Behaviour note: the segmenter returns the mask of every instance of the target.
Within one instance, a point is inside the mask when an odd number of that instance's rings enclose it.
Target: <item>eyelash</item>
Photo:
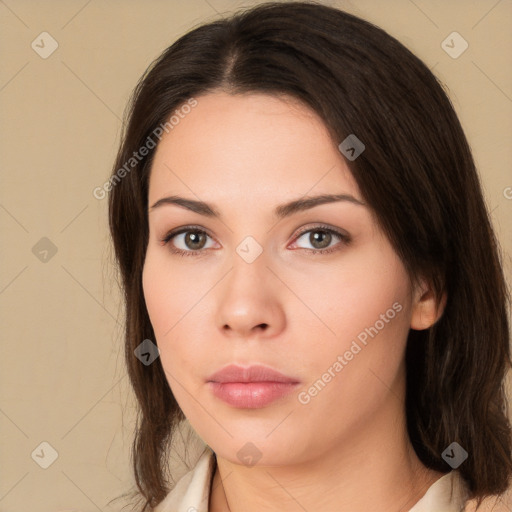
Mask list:
[[[348,245],[351,241],[350,236],[333,228],[323,225],[319,225],[312,228],[306,229],[298,233],[294,241],[296,240],[306,233],[310,232],[319,231],[327,232],[340,238],[342,243]],[[186,226],[174,231],[167,233],[163,239],[160,239],[161,244],[165,246],[173,238],[180,234],[190,232],[203,233],[209,236],[207,232],[197,226]],[[189,250],[185,251],[180,249],[170,248],[170,252],[179,256],[200,256],[204,254],[204,250]],[[310,254],[328,254],[340,250],[336,244],[335,246],[325,249],[314,249],[300,248]]]

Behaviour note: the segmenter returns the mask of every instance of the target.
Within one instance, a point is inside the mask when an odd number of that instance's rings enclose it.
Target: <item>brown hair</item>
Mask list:
[[[406,351],[407,378],[406,401],[407,429],[416,453],[425,466],[446,473],[451,469],[440,454],[455,440],[470,454],[458,469],[480,505],[485,496],[504,493],[512,475],[511,436],[504,385],[507,369],[511,367],[507,310],[509,300],[496,241],[482,195],[480,183],[465,135],[450,101],[439,82],[424,63],[384,30],[345,12],[314,2],[266,3],[193,29],[174,43],[148,69],[136,87],[127,114],[127,122],[112,175],[109,202],[109,223],[123,286],[126,311],[125,354],[128,373],[140,407],[132,454],[135,482],[145,501],[143,511],[158,504],[169,491],[166,480],[167,452],[183,414],[170,389],[159,358],[147,367],[134,356],[134,349],[145,339],[155,339],[143,298],[142,273],[148,239],[148,182],[154,148],[121,177],[119,172],[159,125],[165,124],[175,110],[194,97],[221,90],[234,94],[256,92],[294,97],[313,109],[323,120],[337,145],[353,133],[367,146],[357,160],[347,162],[365,200],[369,204],[412,279],[422,275],[430,281],[439,300],[444,291],[448,298],[442,318],[428,330],[410,331]]]

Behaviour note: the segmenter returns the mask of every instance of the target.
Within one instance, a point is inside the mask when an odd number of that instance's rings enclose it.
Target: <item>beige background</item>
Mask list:
[[[108,501],[127,490],[133,484],[129,456],[133,424],[133,403],[122,359],[122,310],[111,267],[107,226],[107,201],[94,199],[92,191],[107,180],[118,145],[122,113],[130,93],[143,71],[160,52],[193,26],[254,2],[217,0],[159,1],[48,1],[0,0],[0,106],[1,110],[0,145],[2,156],[0,191],[0,226],[2,241],[0,272],[0,307],[2,327],[2,350],[0,360],[0,512],[80,510],[84,512],[121,510],[121,501],[107,506]],[[447,86],[475,154],[493,221],[502,244],[507,275],[511,283],[512,225],[512,114],[512,2],[508,0],[455,1],[367,0],[350,2],[339,0],[324,3],[348,10],[386,29],[425,61]],[[455,60],[440,45],[451,32],[458,31],[470,46]],[[56,51],[44,60],[30,45],[45,30],[59,43]],[[58,452],[58,459],[44,470],[30,456],[45,441]],[[58,251],[54,254],[40,252],[48,249],[47,237]]]

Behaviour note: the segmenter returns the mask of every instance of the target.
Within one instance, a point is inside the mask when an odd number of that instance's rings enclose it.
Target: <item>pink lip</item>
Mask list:
[[[207,381],[214,395],[234,407],[251,409],[263,407],[280,398],[290,393],[299,383],[298,379],[292,378],[265,366],[256,365],[245,368],[235,365],[230,365],[208,377]]]

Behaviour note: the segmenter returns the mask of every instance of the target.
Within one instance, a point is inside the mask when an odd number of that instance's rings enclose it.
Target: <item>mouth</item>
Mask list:
[[[262,408],[291,393],[300,383],[298,379],[287,376],[271,368],[260,365],[254,365],[246,368],[235,365],[229,365],[208,378],[207,382],[210,389],[215,396],[230,405],[237,408],[250,409]]]

